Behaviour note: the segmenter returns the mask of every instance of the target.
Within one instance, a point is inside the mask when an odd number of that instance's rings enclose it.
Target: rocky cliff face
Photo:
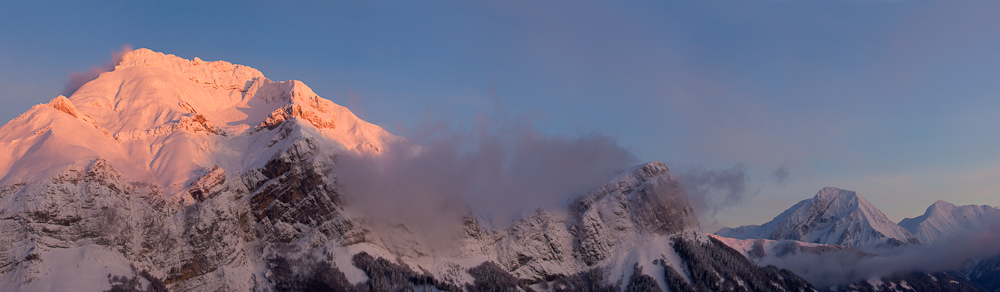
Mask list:
[[[322,158],[316,159],[311,140],[303,140],[274,156],[265,167],[229,178],[221,168],[214,168],[195,180],[185,191],[194,201],[165,199],[159,188],[147,183],[127,181],[105,161],[99,159],[84,168],[70,168],[58,176],[39,182],[9,185],[4,188],[3,231],[0,237],[11,244],[5,252],[4,286],[12,291],[22,288],[30,290],[64,287],[60,281],[107,281],[106,274],[129,274],[129,265],[148,272],[175,290],[215,290],[222,289],[249,290],[257,284],[255,277],[261,264],[258,258],[264,250],[285,245],[308,236],[317,241],[349,242],[363,236],[364,230],[355,226],[353,221],[342,217],[338,196],[324,169],[320,166]],[[110,263],[111,267],[85,272],[84,278],[60,279],[59,264],[93,264]],[[77,259],[58,258],[58,254],[71,250],[87,256],[89,250],[100,250],[114,255]]]

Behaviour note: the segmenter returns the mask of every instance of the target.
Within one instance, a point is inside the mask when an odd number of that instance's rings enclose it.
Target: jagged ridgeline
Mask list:
[[[558,209],[540,209],[506,226],[495,226],[470,212],[445,250],[421,240],[421,226],[402,224],[374,229],[370,215],[352,208],[349,194],[339,184],[336,172],[338,157],[356,154],[379,155],[395,145],[408,145],[405,140],[359,118],[345,108],[319,96],[299,81],[273,82],[253,68],[220,61],[208,62],[139,49],[126,54],[116,68],[85,84],[70,97],[57,97],[49,103],[37,105],[0,128],[0,192],[0,291],[598,291],[814,291],[810,285],[786,270],[757,267],[738,252],[699,231],[698,220],[665,164],[653,162],[635,166]]]

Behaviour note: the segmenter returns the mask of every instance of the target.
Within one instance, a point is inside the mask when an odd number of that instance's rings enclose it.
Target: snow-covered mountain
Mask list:
[[[758,265],[774,265],[796,273],[823,290],[848,291],[971,291],[994,290],[997,286],[993,280],[997,275],[996,258],[969,257],[977,253],[988,255],[988,253],[969,251],[952,253],[961,261],[968,261],[966,267],[942,266],[931,260],[922,261],[924,267],[913,260],[935,255],[945,249],[972,245],[937,244],[964,232],[965,237],[989,242],[993,237],[989,233],[975,234],[988,228],[995,228],[997,209],[987,206],[967,206],[957,207],[947,202],[939,201],[930,207],[923,216],[903,220],[900,224],[922,237],[918,239],[901,226],[892,223],[877,209],[854,192],[829,187],[823,189],[814,197],[800,202],[766,224],[723,229],[715,233],[717,239],[738,251]]]
[[[787,270],[760,268],[718,240],[699,232],[698,220],[665,164],[656,161],[634,167],[568,203],[564,209],[540,210],[506,227],[493,227],[470,213],[453,235],[428,244],[418,225],[374,225],[372,215],[351,208],[351,195],[340,187],[335,166],[339,156],[358,154],[380,155],[386,151],[420,151],[402,139],[362,120],[343,107],[316,95],[300,81],[272,82],[255,69],[222,61],[189,60],[141,48],[126,54],[113,72],[104,73],[72,94],[32,108],[0,129],[0,291],[100,291],[112,288],[151,291],[290,291],[309,290],[360,291],[413,290],[482,291],[618,289],[691,290],[813,291],[810,285]]]
[[[927,208],[923,215],[913,218],[905,218],[898,224],[905,228],[921,242],[929,244],[948,239],[952,235],[962,232],[977,232],[990,227],[995,224],[1000,224],[1000,209],[986,205],[971,205],[959,206],[940,200]]]
[[[149,182],[161,187],[176,190],[190,181],[192,177],[217,165],[230,172],[242,172],[259,167],[295,139],[281,139],[287,136],[320,137],[316,142],[351,151],[380,151],[385,143],[398,139],[381,128],[361,120],[347,109],[320,97],[299,81],[273,82],[255,69],[222,61],[206,62],[199,59],[188,60],[139,48],[125,55],[115,69],[84,85],[68,98],[59,96],[47,104],[37,105],[0,128],[0,173],[4,183],[15,183],[53,176],[71,166],[79,167],[99,157],[123,173],[128,180]]]
[[[917,243],[918,241],[910,232],[891,221],[879,210],[854,192],[826,186],[812,198],[801,201],[763,225],[749,225],[736,228],[723,228],[715,233],[720,236],[741,239],[795,240],[804,242],[851,246],[864,249],[896,246]]]
[[[1000,256],[995,253],[996,249],[987,249],[995,252],[981,251],[963,245],[960,241],[980,241],[987,245],[991,245],[990,241],[1000,229],[1000,209],[986,205],[971,205],[959,206],[939,200],[927,208],[924,214],[914,218],[906,218],[898,224],[907,229],[917,237],[921,242],[943,249],[964,249],[968,252],[980,255],[969,258],[967,266],[955,270],[955,274],[964,277],[964,279],[986,291],[1000,291]]]

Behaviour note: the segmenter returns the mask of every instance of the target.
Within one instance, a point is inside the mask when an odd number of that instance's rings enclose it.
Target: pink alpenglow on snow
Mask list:
[[[358,152],[381,152],[387,142],[401,139],[370,123],[361,120],[346,108],[321,97],[300,81],[271,81],[256,69],[223,61],[204,61],[196,57],[192,60],[141,48],[123,53],[114,68],[79,86],[69,97],[58,96],[48,103],[35,106],[0,129],[0,175],[7,184],[34,177],[44,177],[99,157],[108,161],[132,180],[145,181],[167,188],[182,187],[192,176],[218,165],[230,172],[236,173],[260,166],[279,149],[287,146],[267,135],[255,135],[264,131],[280,131],[286,135],[304,135],[335,148]],[[294,123],[281,123],[287,120],[298,120]]]

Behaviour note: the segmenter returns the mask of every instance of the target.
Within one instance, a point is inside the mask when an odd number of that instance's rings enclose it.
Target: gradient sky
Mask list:
[[[322,96],[351,108],[364,118],[402,135],[427,116],[470,124],[475,114],[492,111],[496,95],[506,111],[533,115],[536,128],[552,135],[582,135],[593,132],[608,134],[643,160],[662,160],[672,166],[724,169],[741,163],[748,172],[751,194],[718,215],[718,225],[760,224],[827,185],[855,190],[895,221],[922,214],[925,208],[940,198],[956,204],[1000,204],[1000,20],[1000,1],[671,1],[603,1],[529,1],[521,2],[463,1],[317,2],[205,1],[196,5],[149,1],[13,1],[0,6],[0,119],[5,121],[60,94],[72,72],[82,72],[108,61],[112,52],[125,44],[192,58],[228,61],[255,67],[274,80],[300,79]],[[781,166],[790,172],[782,184],[770,174]]]

